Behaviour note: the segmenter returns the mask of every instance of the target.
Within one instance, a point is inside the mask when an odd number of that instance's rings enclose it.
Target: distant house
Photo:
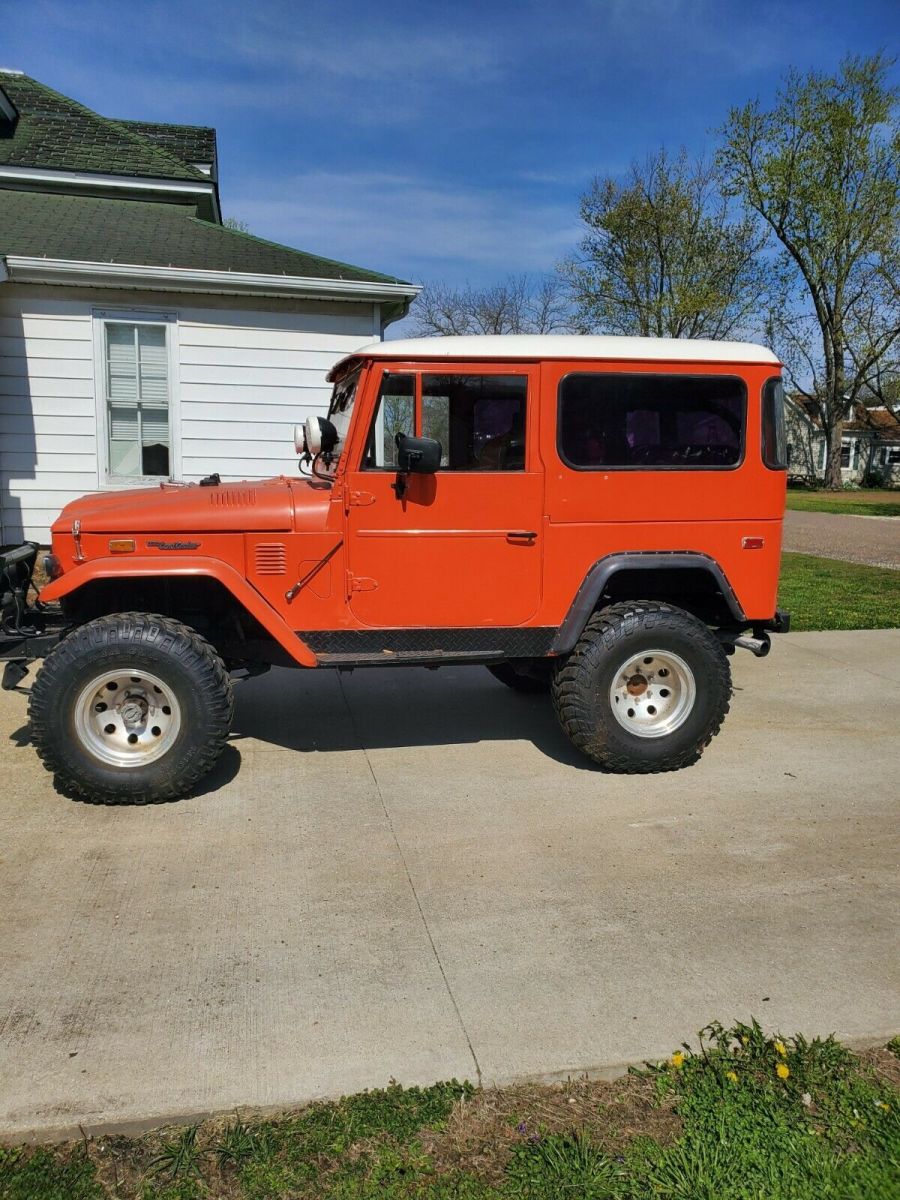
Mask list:
[[[845,484],[900,485],[900,420],[888,409],[882,406],[872,407],[856,404],[852,418],[844,423],[841,456],[841,473]],[[826,439],[822,429],[817,403],[794,393],[786,398],[786,427],[790,478],[812,482],[824,478],[826,451]]]
[[[30,538],[43,541],[62,504],[87,491],[128,487],[170,478],[196,480],[216,470],[227,480],[296,471],[291,426],[322,407],[330,394],[324,377],[335,360],[382,335],[385,327],[405,314],[418,289],[402,280],[298,251],[222,226],[214,129],[106,119],[19,72],[0,70],[0,544]]]

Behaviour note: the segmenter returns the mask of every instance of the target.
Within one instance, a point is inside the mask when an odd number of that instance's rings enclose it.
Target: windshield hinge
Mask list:
[[[372,493],[364,491],[349,491],[349,505],[366,506],[375,503],[375,497]]]
[[[358,577],[353,575],[349,570],[346,574],[346,584],[347,598],[349,599],[353,592],[362,592],[373,591],[377,589],[377,583],[374,579],[367,577]]]

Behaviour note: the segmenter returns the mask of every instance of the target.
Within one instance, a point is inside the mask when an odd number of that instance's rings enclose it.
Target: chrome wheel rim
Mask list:
[[[107,670],[90,681],[80,692],[75,705],[75,732],[82,746],[97,759],[108,765],[127,769],[144,766],[159,759],[171,749],[181,730],[181,709],[172,689],[158,677],[140,668],[128,666]]]
[[[679,728],[690,715],[696,701],[696,684],[692,670],[681,657],[669,651],[649,649],[627,658],[615,673],[609,692],[610,705],[618,723],[630,733],[643,738],[657,738],[667,736]]]

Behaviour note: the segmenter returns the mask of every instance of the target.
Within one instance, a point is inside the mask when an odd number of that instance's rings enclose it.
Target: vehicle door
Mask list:
[[[378,395],[364,445],[358,441],[348,475],[348,599],[353,615],[372,627],[508,627],[526,623],[538,609],[541,592],[541,525],[543,481],[536,449],[538,367],[496,363],[381,370]],[[396,433],[435,438],[441,442],[440,468],[433,474],[398,475]]]

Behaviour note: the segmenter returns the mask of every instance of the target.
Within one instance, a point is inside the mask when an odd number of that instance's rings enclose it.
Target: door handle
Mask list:
[[[533,531],[509,531],[506,535],[507,540],[511,541],[516,540],[533,541],[538,537],[537,532]]]

